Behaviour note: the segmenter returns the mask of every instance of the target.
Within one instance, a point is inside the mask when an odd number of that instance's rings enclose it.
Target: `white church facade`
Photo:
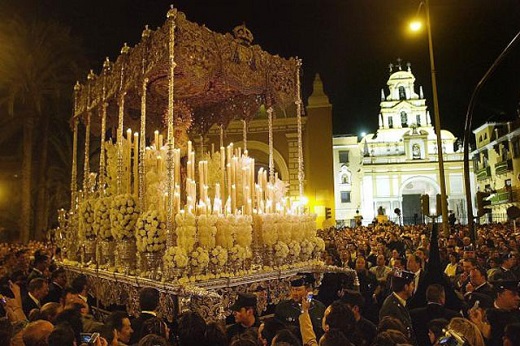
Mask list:
[[[436,214],[436,195],[440,193],[437,147],[437,138],[421,87],[416,92],[415,79],[409,63],[405,69],[398,60],[398,66],[390,65],[390,76],[387,83],[388,91],[381,90],[380,112],[378,116],[379,128],[373,133],[368,134],[359,140],[357,136],[337,136],[333,138],[335,194],[335,219],[340,224],[351,225],[356,216],[362,215],[364,224],[370,223],[378,214],[378,210],[382,207],[387,217],[394,222],[400,222],[394,211],[398,207],[401,211],[402,221],[406,224],[420,223],[424,220],[421,211],[420,196],[427,193],[430,197],[430,214]],[[462,148],[455,151],[456,139],[452,133],[446,130],[441,130],[445,177],[449,208],[461,222],[465,223],[466,211],[463,171],[463,157]],[[474,181],[472,171],[470,180]]]

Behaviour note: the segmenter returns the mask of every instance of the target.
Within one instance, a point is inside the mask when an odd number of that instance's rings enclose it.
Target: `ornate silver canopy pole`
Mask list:
[[[146,168],[144,162],[146,146],[146,120],[147,112],[146,114],[147,90],[149,80],[146,76],[147,61],[147,57],[149,45],[149,39],[151,32],[147,24],[142,34],[143,42],[142,71],[141,72],[142,76],[141,97],[141,109],[140,130],[138,162],[138,199],[141,210],[146,210],[145,201],[145,184]],[[137,177],[133,178],[137,180]]]
[[[172,245],[173,227],[173,212],[174,190],[174,121],[173,117],[174,97],[174,71],[176,66],[174,53],[175,45],[175,34],[177,10],[172,5],[167,14],[167,18],[169,21],[169,67],[168,94],[167,130],[167,195],[167,228],[169,245]]]
[[[269,182],[274,185],[274,158],[273,153],[274,149],[273,144],[274,146],[273,137],[273,109],[271,105],[267,110],[268,116],[268,121],[269,143]]]
[[[91,110],[92,110],[91,105],[92,94],[91,96],[92,83],[95,78],[93,71],[91,69],[87,77],[87,97],[86,114],[85,127],[86,125],[84,156],[84,167],[83,188],[84,198],[87,199],[90,192],[89,189],[91,187],[90,178],[90,160],[89,162],[90,154],[90,134]]]
[[[302,129],[302,120],[301,116],[302,112],[302,103],[300,91],[301,86],[300,83],[300,73],[302,64],[302,60],[296,57],[296,102],[295,100],[296,107],[297,123],[298,157],[298,179],[299,193],[300,199],[304,194],[304,179],[303,152]]]
[[[102,85],[101,116],[100,150],[99,175],[99,190],[101,195],[105,195],[106,187],[106,154],[105,150],[106,132],[106,126],[107,108],[108,104],[106,98],[106,86],[107,78],[111,68],[111,64],[108,57],[107,57],[103,65]]]
[[[78,125],[79,121],[78,117],[79,101],[79,93],[81,89],[79,82],[76,82],[74,89],[74,103],[73,126],[73,141],[72,158],[71,181],[71,202],[70,211],[75,212],[78,206],[77,203],[77,162],[78,140]]]
[[[122,57],[122,61],[120,73],[120,82],[118,96],[118,118],[117,141],[117,178],[116,187],[117,194],[123,193],[122,183],[123,171],[123,144],[124,108],[126,92],[124,89],[125,67],[126,63],[126,58],[129,51],[129,48],[126,43],[125,43],[121,50]]]

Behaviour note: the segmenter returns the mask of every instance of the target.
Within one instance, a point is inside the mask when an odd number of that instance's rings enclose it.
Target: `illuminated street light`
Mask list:
[[[434,112],[435,128],[437,147],[440,186],[441,202],[441,211],[444,234],[447,236],[449,235],[447,204],[446,184],[445,179],[442,141],[441,134],[441,126],[438,102],[437,86],[436,81],[436,72],[434,60],[434,53],[431,29],[429,5],[429,0],[425,0],[420,2],[417,13],[419,12],[422,6],[424,6],[426,17],[426,23],[428,38],[428,42],[432,87]],[[416,20],[415,22],[410,24],[410,28],[415,31],[419,30],[421,27]]]
[[[422,22],[418,20],[414,20],[416,21],[412,21],[409,25],[410,30],[414,32],[420,31],[422,28]]]

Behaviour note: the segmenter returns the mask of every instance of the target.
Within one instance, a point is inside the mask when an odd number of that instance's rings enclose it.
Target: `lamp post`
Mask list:
[[[441,133],[441,127],[438,100],[436,77],[436,72],[434,58],[434,53],[431,29],[429,5],[429,0],[425,0],[420,3],[418,11],[420,10],[421,6],[424,6],[426,17],[426,24],[427,30],[430,65],[432,84],[435,129],[437,148],[440,190],[441,200],[441,211],[444,234],[447,236],[449,235],[448,218],[446,186],[444,168],[443,151]],[[409,25],[412,30],[416,31],[421,28],[417,21]]]

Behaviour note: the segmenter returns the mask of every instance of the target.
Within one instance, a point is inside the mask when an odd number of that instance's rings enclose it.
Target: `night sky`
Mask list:
[[[173,3],[190,20],[222,33],[231,31],[233,27],[244,22],[254,35],[256,43],[272,54],[278,54],[284,57],[297,56],[303,59],[304,73],[304,98],[310,94],[315,73],[320,73],[333,107],[334,134],[356,134],[376,131],[381,89],[386,87],[389,63],[395,64],[397,57],[411,63],[417,86],[423,86],[428,106],[433,114],[427,40],[426,31],[412,36],[406,31],[406,23],[417,14],[418,0],[178,0]],[[465,115],[471,93],[488,68],[520,29],[520,0],[431,0],[430,5],[442,127],[451,131],[458,137],[462,137]],[[40,15],[53,16],[72,29],[73,34],[81,40],[90,60],[91,67],[99,73],[105,55],[114,61],[123,43],[136,44],[146,23],[152,28],[163,25],[171,0],[40,0],[37,11]],[[505,121],[515,119],[520,98],[520,43],[501,65],[484,88],[478,102],[473,124],[474,129],[486,121]]]

